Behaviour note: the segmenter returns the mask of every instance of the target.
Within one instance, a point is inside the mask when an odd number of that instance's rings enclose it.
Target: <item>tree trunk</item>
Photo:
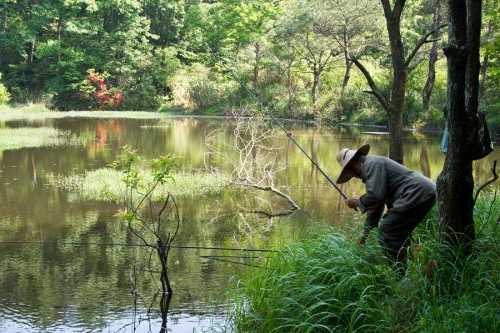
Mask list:
[[[403,162],[403,133],[403,123],[402,110],[393,109],[389,114],[389,132],[390,130],[389,139],[389,157],[395,161],[402,164]]]
[[[387,29],[389,37],[393,72],[393,78],[391,90],[391,96],[388,109],[390,136],[389,158],[403,164],[404,149],[403,151],[403,119],[402,115],[405,107],[405,96],[408,73],[405,62],[405,55],[400,28],[401,19],[401,15],[404,5],[404,1],[399,2],[401,3],[396,2],[394,10],[390,10],[390,5],[384,9],[384,13],[386,20]],[[396,5],[402,6],[396,11]]]
[[[405,104],[405,97],[407,77],[408,77],[407,70],[404,65],[404,57],[401,43],[401,50],[396,51],[396,55],[393,61],[393,82],[391,92],[391,98],[388,112],[389,112],[390,148],[389,146],[389,157],[399,163],[403,164],[403,158],[404,154],[403,145],[403,115]],[[395,63],[394,60],[398,60]]]
[[[320,79],[321,72],[320,71],[315,69],[314,71],[313,69],[313,84],[311,90],[311,95],[313,111],[313,115],[316,116],[317,106],[317,96],[319,87]]]
[[[344,77],[342,84],[341,93],[341,100],[344,96],[345,90],[348,84],[350,77],[350,72],[353,65],[353,62],[349,60],[346,58],[345,70]]]
[[[344,77],[342,84],[341,95],[341,99],[343,98],[345,90],[349,81],[350,77],[350,72],[353,65],[353,62],[350,60],[349,55],[347,30],[346,28],[347,22],[345,26],[344,24],[343,38],[344,48],[345,70]]]
[[[286,74],[287,82],[287,92],[288,96],[287,105],[288,114],[292,116],[293,96],[293,76],[292,78],[293,72],[292,74],[293,59],[288,59],[287,62]]]
[[[449,40],[445,52],[448,62],[448,100],[447,104],[448,114],[449,145],[444,166],[438,180],[438,198],[439,220],[442,233],[444,240],[470,253],[470,246],[475,237],[473,214],[473,194],[474,182],[472,172],[472,159],[471,155],[477,126],[479,75],[479,49],[481,18],[481,0],[448,0],[449,12]]]
[[[257,95],[258,82],[259,78],[260,65],[261,53],[260,46],[259,42],[255,42],[254,47],[255,55],[255,59],[253,73],[253,79],[252,81],[253,85],[253,89]]]
[[[426,112],[429,109],[431,97],[435,80],[435,64],[438,59],[438,44],[437,39],[439,38],[440,32],[438,28],[441,24],[441,7],[440,0],[435,0],[433,6],[434,4],[435,9],[433,17],[433,28],[435,31],[432,35],[433,41],[429,55],[428,72],[427,78],[426,82],[422,91],[422,100],[423,108]]]
[[[479,97],[483,97],[485,92],[485,87],[489,62],[489,52],[485,52],[485,53],[481,67],[481,72],[480,76],[481,78],[479,92]],[[488,40],[493,32],[493,22],[491,19],[488,24],[488,26],[487,31],[485,35],[485,39]]]

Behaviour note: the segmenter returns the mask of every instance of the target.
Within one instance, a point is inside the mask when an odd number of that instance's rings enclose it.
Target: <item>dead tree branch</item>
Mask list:
[[[421,37],[417,42],[413,49],[409,54],[405,61],[405,66],[408,68],[410,64],[419,50],[423,45],[427,43],[431,43],[439,40],[441,38],[437,38],[429,39],[429,37],[430,37],[439,31],[443,28],[447,26],[447,24],[442,24],[437,27],[436,28],[431,30]]]
[[[267,201],[269,209],[256,208],[251,210],[243,208],[241,212],[255,214],[271,219],[275,217],[286,216],[292,214],[300,208],[290,195],[275,185],[276,174],[285,169],[279,158],[280,147],[275,147],[270,143],[275,140],[274,130],[267,125],[263,116],[256,116],[250,117],[243,111],[233,113],[236,123],[233,133],[234,141],[221,147],[217,147],[208,140],[209,155],[216,156],[230,163],[232,172],[227,183],[231,186],[256,190],[263,193],[269,193],[272,197]],[[276,205],[273,197],[278,198],[286,204],[287,208],[278,210],[272,208]]]
[[[496,172],[496,168],[497,162],[496,159],[493,163],[491,170],[492,176],[492,178],[480,186],[476,192],[473,203],[473,206],[475,206],[475,204],[481,191],[489,185],[496,181],[499,177],[497,173]]]
[[[389,109],[389,103],[387,99],[382,92],[378,87],[375,82],[367,68],[355,57],[354,56],[350,56],[350,60],[354,62],[354,63],[362,73],[365,77],[369,86],[371,89],[371,91],[366,91],[366,92],[374,95],[378,100],[386,111],[387,110]]]

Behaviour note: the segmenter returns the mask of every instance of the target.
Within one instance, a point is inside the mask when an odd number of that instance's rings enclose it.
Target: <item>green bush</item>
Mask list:
[[[10,95],[6,87],[0,82],[0,105],[5,104],[7,104],[10,100]],[[0,75],[0,80],[1,78],[1,73]]]
[[[500,235],[500,229],[496,219],[500,212],[500,203],[487,195],[479,200],[475,212],[477,239],[474,246],[474,254],[466,258],[450,256],[451,251],[438,241],[436,215],[435,210],[423,225],[418,228],[414,236],[417,244],[410,251],[412,259],[405,277],[400,280],[382,259],[381,252],[373,238],[366,247],[360,247],[347,237],[336,234],[321,235],[290,246],[269,260],[264,269],[248,272],[237,287],[237,308],[235,314],[235,327],[241,332],[498,332],[500,328],[500,317],[498,313],[500,306],[500,245],[497,240]]]

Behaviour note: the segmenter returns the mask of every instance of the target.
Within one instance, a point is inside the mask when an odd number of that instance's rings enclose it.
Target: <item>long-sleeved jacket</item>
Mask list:
[[[386,205],[390,211],[394,212],[403,213],[428,200],[436,196],[436,186],[433,181],[417,172],[410,170],[404,166],[388,158],[380,156],[367,155],[362,163],[362,179],[366,187],[366,194],[360,197],[359,202],[359,206],[363,212],[368,214],[365,224],[365,234],[372,228],[377,226]]]

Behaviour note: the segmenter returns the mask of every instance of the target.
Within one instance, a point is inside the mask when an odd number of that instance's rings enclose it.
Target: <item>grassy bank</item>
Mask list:
[[[290,246],[267,262],[265,269],[251,271],[239,284],[237,290],[238,305],[235,315],[235,325],[239,332],[497,332],[500,328],[500,265],[500,226],[497,219],[500,213],[500,202],[487,195],[477,202],[475,213],[478,239],[475,245],[475,254],[462,261],[447,255],[444,246],[437,241],[436,212],[432,213],[415,233],[407,275],[399,280],[381,257],[381,251],[373,237],[365,247],[359,247],[351,237],[329,232]]]
[[[39,127],[35,128],[27,127],[21,127],[19,128],[0,128],[0,151],[27,148],[66,145],[79,145],[84,143],[84,139],[79,138],[66,131],[64,131],[48,127]]]

